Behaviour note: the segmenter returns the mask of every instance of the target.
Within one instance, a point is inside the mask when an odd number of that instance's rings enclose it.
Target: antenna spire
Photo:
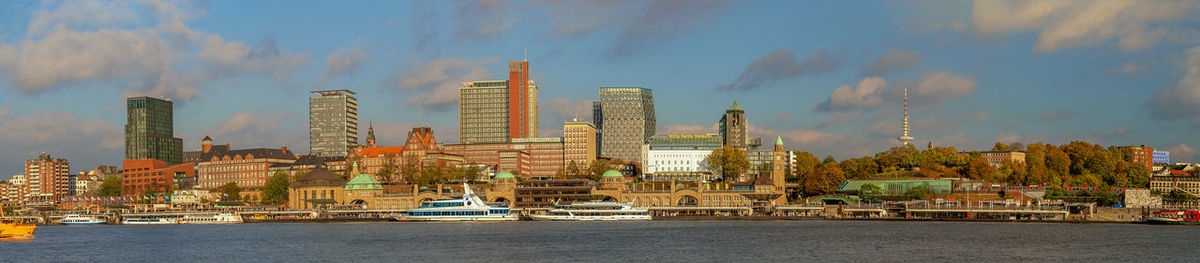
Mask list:
[[[906,86],[904,89],[904,97],[903,116],[901,134],[897,139],[901,141],[903,145],[909,145],[914,138],[909,135],[910,129],[909,123],[908,108],[908,91]]]

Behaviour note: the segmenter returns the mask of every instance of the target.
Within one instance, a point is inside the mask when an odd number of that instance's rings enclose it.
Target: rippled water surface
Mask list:
[[[1200,254],[1200,227],[1108,224],[816,221],[651,221],[647,222],[547,222],[270,224],[127,226],[48,226],[39,228],[33,241],[0,243],[0,262],[402,262],[425,261],[454,262],[629,262],[723,261],[728,262],[758,262],[835,261],[870,262],[921,261],[925,262],[1034,261],[1125,262],[1194,261]]]

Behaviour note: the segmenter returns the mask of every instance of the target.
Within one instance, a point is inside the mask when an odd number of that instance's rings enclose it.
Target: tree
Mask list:
[[[861,186],[859,190],[858,195],[861,199],[867,202],[875,202],[875,197],[881,193],[881,189],[878,185],[869,183]]]
[[[913,187],[906,190],[904,194],[913,197],[914,199],[921,200],[925,200],[927,196],[929,193],[928,189],[923,186],[916,186],[918,187]]]
[[[383,160],[384,162],[383,166],[375,173],[376,177],[383,181],[392,181],[396,176],[399,171],[398,161],[398,157],[394,154],[389,154],[384,156]]]
[[[792,171],[788,181],[795,182],[802,182],[806,176],[814,172],[819,164],[819,159],[813,154],[806,152],[795,152],[796,162],[796,168]]]
[[[824,165],[819,168],[813,173],[806,177],[803,186],[803,192],[807,195],[817,195],[830,193],[838,189],[845,181],[845,176],[842,170],[835,164],[831,164],[829,165]]]
[[[985,158],[979,157],[981,158],[974,158],[968,165],[966,169],[965,174],[968,178],[979,180],[984,178],[996,172],[995,168],[989,164]]]
[[[241,201],[241,189],[235,182],[230,182],[218,188],[218,192],[225,194],[222,200],[227,201]]]
[[[764,162],[756,167],[756,170],[758,174],[758,176],[770,176],[773,171],[773,163],[769,162]]]
[[[595,181],[599,181],[602,177],[603,173],[608,172],[606,171],[617,169],[619,165],[623,165],[625,163],[619,159],[613,159],[609,160],[601,159],[597,159],[590,164],[586,171],[587,176],[586,179],[590,179]]]
[[[262,193],[263,197],[262,202],[264,204],[276,205],[286,203],[288,200],[287,192],[288,186],[291,182],[286,172],[281,171],[277,172],[267,180],[263,187]]]
[[[708,170],[716,172],[721,175],[721,180],[728,182],[734,180],[747,171],[751,166],[744,152],[737,148],[729,146],[724,146],[714,150],[705,158],[705,165]]]
[[[98,196],[107,197],[112,197],[121,195],[122,189],[122,183],[120,178],[116,175],[108,175],[101,184],[100,189],[97,194]]]
[[[874,158],[867,156],[858,158],[844,159],[837,165],[845,172],[846,178],[857,179],[866,179],[877,173],[879,168]]]
[[[1026,147],[1020,142],[1013,142],[1008,145],[1010,150],[1013,151],[1026,151]]]
[[[1010,151],[1011,149],[1009,146],[1001,142],[996,142],[993,148],[992,147],[992,151]]]

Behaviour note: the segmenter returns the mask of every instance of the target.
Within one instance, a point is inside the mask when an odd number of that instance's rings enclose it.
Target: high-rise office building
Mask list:
[[[493,80],[465,82],[459,90],[459,134],[461,143],[496,143],[509,142],[513,139],[537,137],[538,123],[538,89],[529,78],[528,61],[513,61],[509,63],[508,80]]]
[[[599,90],[600,100],[598,104],[593,104],[593,112],[599,112],[598,118],[594,116],[594,121],[600,135],[601,150],[600,156],[610,158],[617,158],[622,160],[643,163],[642,149],[647,139],[654,135],[656,131],[656,121],[652,90],[638,87],[601,87]]]
[[[595,126],[592,123],[573,120],[564,123],[563,131],[564,145],[564,156],[567,164],[573,162],[580,167],[587,167],[597,158],[597,135]]]
[[[316,156],[337,156],[344,157],[348,155],[352,146],[358,145],[357,114],[357,99],[353,96],[355,92],[347,90],[320,90],[311,92],[316,95],[309,98],[310,113],[309,117],[310,127],[310,154]]]
[[[125,127],[125,159],[152,159],[164,161],[170,164],[177,164],[182,162],[182,139],[173,137],[173,103],[168,100],[142,96],[144,97],[132,97],[127,99],[127,123]]]
[[[719,130],[722,140],[723,145],[740,148],[744,151],[747,149],[748,140],[748,126],[746,120],[744,109],[735,101],[725,112],[719,123]]]

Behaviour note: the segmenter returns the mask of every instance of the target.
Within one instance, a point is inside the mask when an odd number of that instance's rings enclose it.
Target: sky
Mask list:
[[[781,135],[786,148],[840,159],[875,154],[898,144],[904,88],[909,90],[912,135],[918,145],[952,146],[964,151],[987,150],[996,142],[1059,143],[1081,140],[1104,145],[1144,145],[1171,151],[1173,161],[1198,161],[1200,113],[1200,1],[735,1],[731,0],[483,1],[17,1],[0,1],[0,178],[23,172],[23,162],[43,152],[72,161],[72,171],[87,171],[98,165],[119,165],[123,155],[124,97],[145,95],[170,98],[175,104],[175,134],[193,151],[205,135],[238,148],[286,146],[303,154],[307,148],[307,98],[312,90],[349,89],[358,93],[360,122],[373,125],[381,145],[401,145],[411,126],[430,125],[441,143],[457,142],[457,89],[463,81],[504,79],[507,61],[528,60],[532,78],[540,89],[540,136],[561,136],[561,122],[572,119],[590,120],[590,104],[602,86],[638,86],[654,90],[659,135],[714,133],[722,112],[735,100],[746,109],[751,135],[769,141]]]

